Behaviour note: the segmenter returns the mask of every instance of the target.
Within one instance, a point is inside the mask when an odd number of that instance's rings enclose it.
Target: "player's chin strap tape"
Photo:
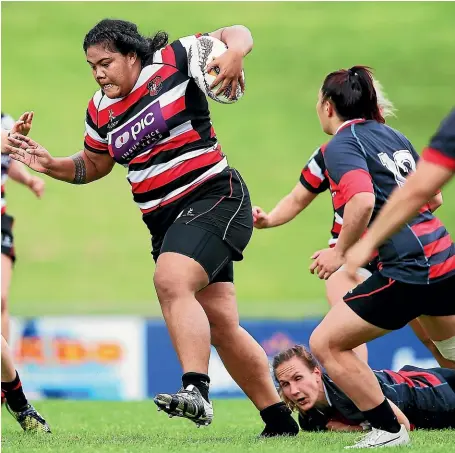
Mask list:
[[[434,341],[434,343],[437,348],[443,357],[446,359],[455,361],[455,336],[445,340],[439,341]]]

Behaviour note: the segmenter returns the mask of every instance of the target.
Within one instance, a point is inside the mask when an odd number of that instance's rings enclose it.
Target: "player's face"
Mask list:
[[[125,96],[131,91],[138,78],[140,71],[140,65],[137,59],[136,54],[132,53],[125,56],[118,52],[112,52],[103,45],[95,45],[88,48],[86,53],[87,61],[92,69],[92,73],[96,81],[100,86],[107,97],[112,98],[117,98]]]
[[[289,360],[279,365],[275,371],[277,379],[285,397],[297,405],[299,410],[306,411],[312,408],[318,402],[320,394],[323,393],[322,384],[321,373],[318,367],[311,371],[298,357],[294,357]]]
[[[325,133],[331,134],[330,129],[330,121],[329,110],[330,104],[327,100],[323,100],[321,91],[319,91],[317,104],[316,105],[316,109],[319,120],[322,128]]]

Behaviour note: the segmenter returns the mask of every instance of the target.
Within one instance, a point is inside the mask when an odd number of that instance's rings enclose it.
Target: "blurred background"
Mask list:
[[[328,3],[244,2],[240,3],[88,2],[2,2],[2,94],[1,109],[16,118],[24,111],[34,110],[35,118],[31,135],[55,156],[68,156],[80,150],[83,144],[85,109],[97,88],[81,46],[86,32],[97,22],[105,17],[126,19],[137,23],[143,35],[166,29],[172,39],[239,23],[251,29],[256,45],[245,61],[246,96],[234,106],[210,103],[215,130],[231,165],[239,169],[249,186],[253,203],[269,210],[296,185],[301,170],[316,147],[326,141],[315,112],[318,90],[327,72],[357,64],[370,65],[397,109],[397,117],[388,122],[408,136],[417,150],[421,150],[454,103],[455,92],[453,19],[455,15],[454,2],[420,3]],[[9,181],[7,188],[8,212],[16,218],[14,229],[17,257],[10,297],[10,309],[14,318],[13,340],[17,361],[29,378],[23,382],[48,382],[53,372],[53,384],[36,384],[35,392],[58,397],[58,373],[75,374],[63,365],[82,365],[79,378],[121,363],[117,376],[141,375],[136,394],[122,396],[137,398],[154,391],[153,361],[165,356],[172,373],[180,373],[163,324],[152,281],[154,265],[150,253],[150,237],[131,197],[125,169],[118,166],[106,179],[84,186],[74,186],[46,178],[46,194],[39,202],[27,189]],[[235,265],[235,277],[240,313],[246,327],[257,337],[270,354],[295,341],[304,341],[327,309],[323,283],[307,271],[313,251],[326,247],[333,217],[330,196],[324,193],[294,221],[276,229],[255,232],[242,262]],[[377,352],[370,356],[377,366],[392,366],[402,362],[397,357],[431,362],[429,354],[406,329],[377,344]],[[445,202],[438,215],[455,235],[455,184],[451,184],[443,191]],[[235,392],[215,355],[211,366],[225,390]],[[90,396],[111,398],[118,389],[102,395],[99,390]],[[86,388],[77,393],[73,386],[70,395],[88,396]]]

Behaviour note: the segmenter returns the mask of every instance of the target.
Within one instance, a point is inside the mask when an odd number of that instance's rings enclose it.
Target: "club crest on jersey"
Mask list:
[[[161,91],[162,87],[162,80],[161,76],[156,76],[147,84],[147,88],[149,91],[150,96],[155,96]]]

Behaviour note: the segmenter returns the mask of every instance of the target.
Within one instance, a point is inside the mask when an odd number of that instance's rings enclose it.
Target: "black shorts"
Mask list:
[[[13,229],[14,218],[7,214],[2,214],[1,219],[1,253],[11,258],[13,262],[15,261],[14,238],[12,231]]]
[[[248,190],[242,178],[235,169],[229,169],[213,181],[208,181],[204,190],[200,192],[200,196],[192,197],[181,211],[177,213],[175,219],[164,234],[155,234],[152,238],[152,254],[155,262],[161,253],[168,252],[178,253],[192,258],[203,267],[209,278],[209,283],[222,282],[233,282],[233,261],[239,261],[243,259],[243,252],[251,237],[253,229],[252,207]]]
[[[351,309],[364,320],[373,325],[388,330],[396,330],[402,328],[412,320],[422,315],[435,316],[446,316],[455,315],[455,276],[427,285],[419,285],[400,282],[384,276],[377,270],[366,280],[344,296],[344,300]]]

